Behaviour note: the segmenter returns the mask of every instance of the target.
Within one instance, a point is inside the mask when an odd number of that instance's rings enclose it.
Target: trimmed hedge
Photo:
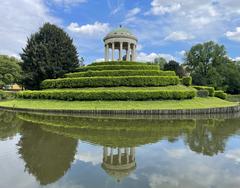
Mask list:
[[[56,79],[44,80],[41,85],[43,89],[58,88],[74,88],[93,87],[107,87],[128,86],[133,86],[137,87],[148,86],[162,86],[175,85],[179,84],[179,77],[175,76],[127,76],[125,77],[94,77],[72,78],[66,78]]]
[[[90,66],[107,65],[147,65],[146,63],[140,62],[125,61],[105,61],[103,62],[94,62],[89,65]]]
[[[81,67],[77,68],[76,72],[80,72],[91,71],[89,70],[93,71],[110,70],[160,70],[160,69],[159,65],[148,65],[144,64],[142,65],[107,65],[91,66]]]
[[[225,91],[219,90],[218,90],[214,92],[214,96],[222,99],[226,99],[227,98],[227,94],[225,93],[223,92]]]
[[[165,71],[147,70],[106,70],[102,71],[96,71],[78,72],[65,74],[65,77],[71,78],[82,77],[88,77],[105,76],[176,76],[175,72],[173,71]]]
[[[209,92],[209,96],[213,97],[214,95],[215,90],[214,87],[202,86],[191,86],[194,88],[198,90],[207,90]]]
[[[197,91],[197,96],[199,97],[203,97],[204,98],[209,96],[209,94],[208,90],[202,89],[201,89]]]
[[[195,97],[196,95],[196,91],[192,90],[154,90],[150,91],[142,90],[121,90],[113,91],[105,90],[107,91],[87,90],[84,91],[80,90],[43,90],[41,91],[23,91],[18,93],[17,95],[19,98],[32,99],[45,99],[66,100],[70,100],[68,101],[75,100],[157,100],[162,99],[166,100],[166,99],[170,100],[191,99]]]
[[[182,84],[186,86],[191,86],[192,84],[192,77],[188,76],[190,77],[183,77],[182,80]]]

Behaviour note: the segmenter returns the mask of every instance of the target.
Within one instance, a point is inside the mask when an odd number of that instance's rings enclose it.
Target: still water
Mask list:
[[[0,111],[0,188],[36,188],[41,187],[58,188],[112,188],[116,187],[137,188],[172,188],[176,187],[183,188],[240,188],[240,114],[215,116],[182,117],[130,116],[94,116],[76,116],[16,113]]]

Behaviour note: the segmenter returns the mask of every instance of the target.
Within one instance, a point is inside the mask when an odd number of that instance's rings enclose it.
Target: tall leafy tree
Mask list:
[[[45,23],[40,29],[37,33],[34,34],[28,39],[27,44],[22,54],[20,54],[23,61],[22,65],[22,69],[24,73],[23,84],[27,89],[39,89],[42,81],[46,79],[52,79],[60,77],[64,75],[65,73],[74,71],[79,65],[78,55],[76,48],[73,44],[73,42],[66,32],[59,28],[55,25],[49,23]]]
[[[164,64],[164,70],[169,71],[167,70],[171,71],[175,71],[178,76],[182,77],[186,75],[186,72],[182,65],[179,65],[181,64],[173,60],[170,60],[168,63]]]
[[[21,75],[21,69],[19,60],[13,57],[9,57],[5,55],[0,55],[0,88],[4,86],[5,85],[13,84],[14,83],[18,83],[20,81]]]
[[[225,64],[228,60],[226,56],[226,51],[224,46],[211,41],[202,44],[198,44],[192,47],[189,52],[186,53],[185,58],[185,63],[187,67],[187,69],[190,73],[193,79],[193,84],[200,85],[210,85],[216,87],[221,86],[223,82],[223,80],[221,76],[218,71],[218,69],[221,65]]]
[[[161,57],[158,57],[154,59],[154,64],[158,64],[159,65],[161,70],[165,69],[164,68],[164,66],[167,62],[165,58]]]

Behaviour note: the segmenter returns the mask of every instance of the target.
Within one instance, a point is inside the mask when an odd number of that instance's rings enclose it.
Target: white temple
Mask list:
[[[114,61],[118,60],[120,61],[124,60],[129,61],[134,61],[136,60],[136,56],[137,38],[127,29],[120,26],[120,27],[114,30],[108,34],[107,35],[104,39],[105,49],[105,61],[110,61],[108,60]],[[115,58],[115,50],[118,50],[118,58]],[[110,48],[111,50],[111,58],[110,55]]]

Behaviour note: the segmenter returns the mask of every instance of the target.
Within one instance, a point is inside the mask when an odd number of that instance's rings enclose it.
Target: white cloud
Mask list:
[[[53,0],[54,3],[59,5],[67,7],[66,6],[68,7],[71,6],[75,6],[75,5],[87,2],[87,0]]]
[[[170,33],[166,38],[165,36],[165,40],[174,41],[178,41],[191,40],[195,38],[193,35],[185,33],[185,32],[180,31],[178,32],[174,32]]]
[[[102,62],[106,60],[103,58],[99,58],[94,61],[95,62]]]
[[[95,36],[97,36],[105,34],[110,31],[110,28],[108,23],[104,23],[96,22],[93,24],[80,25],[77,23],[70,23],[70,25],[66,28],[71,31],[82,35]]]
[[[186,51],[184,50],[180,51],[177,53],[181,56],[184,56],[186,53]]]
[[[228,31],[225,33],[226,37],[230,39],[231,40],[240,41],[240,27],[237,27],[235,31]]]
[[[179,3],[171,3],[175,1],[153,0],[151,4],[152,7],[151,12],[154,15],[163,15],[167,13],[171,13],[177,11],[181,8],[181,4]]]
[[[129,11],[126,16],[127,18],[135,16],[141,12],[141,9],[137,7],[135,8],[134,8],[130,10]]]
[[[21,52],[23,47],[25,47],[27,39],[32,33],[37,31],[40,26],[45,22],[60,23],[60,20],[50,15],[50,10],[46,6],[42,0],[36,0],[34,1],[30,0],[26,0],[19,2],[19,0],[12,0],[10,1],[1,1],[0,6],[0,54],[4,54],[17,56]]]
[[[153,53],[147,54],[143,52],[140,52],[137,56],[137,61],[144,62],[153,62],[155,58],[159,57],[163,57],[164,58],[168,61],[171,60],[175,60],[175,59],[172,55],[168,54],[160,53],[159,54]]]

